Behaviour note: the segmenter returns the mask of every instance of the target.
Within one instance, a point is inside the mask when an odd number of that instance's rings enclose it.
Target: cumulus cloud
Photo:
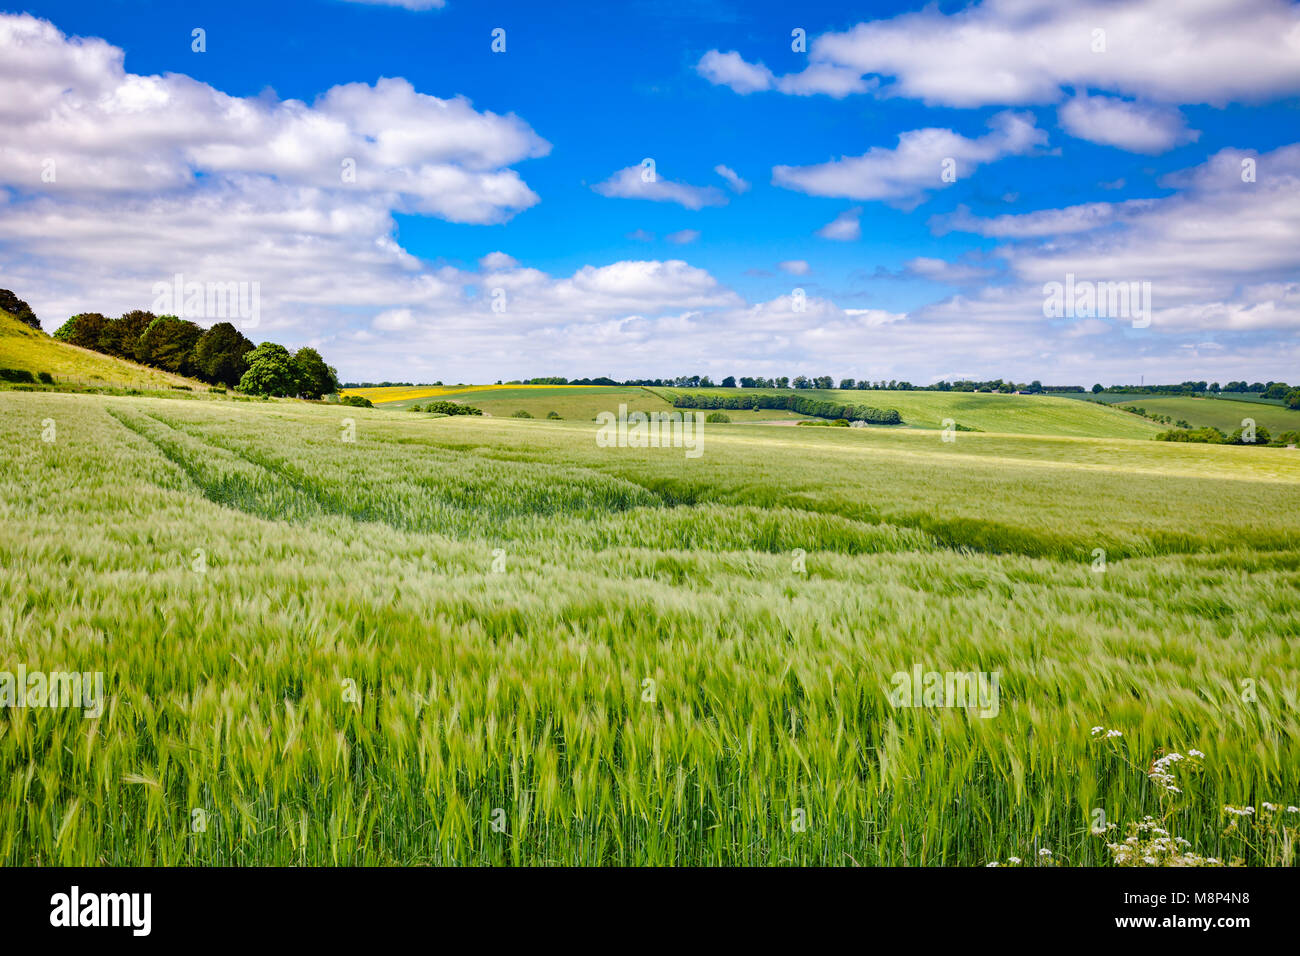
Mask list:
[[[991,270],[967,263],[954,263],[931,257],[917,257],[904,263],[904,274],[915,277],[953,284],[962,284],[987,277],[992,274]]]
[[[744,60],[738,52],[732,51],[724,53],[714,49],[704,54],[696,66],[697,72],[714,84],[727,86],[737,93],[744,95],[769,89],[773,86],[774,80],[772,72],[762,64],[752,64]]]
[[[676,244],[688,244],[698,240],[701,234],[698,230],[688,229],[685,229],[669,234],[665,238],[670,242]]]
[[[948,129],[928,128],[900,133],[897,148],[874,147],[862,156],[842,158],[818,165],[801,167],[779,166],[772,171],[774,184],[813,195],[868,200],[888,200],[905,206],[919,203],[930,190],[943,187],[954,180],[943,175],[947,170],[957,179],[967,178],[980,165],[1011,155],[1025,154],[1046,143],[1046,133],[1035,126],[1032,115],[1005,111],[990,118],[991,131],[982,137],[969,138]]]
[[[1060,101],[1064,88],[1100,90],[1162,103],[1222,105],[1300,91],[1300,8],[1283,0],[1133,0],[1120,6],[1106,0],[986,0],[946,14],[933,4],[922,11],[861,23],[846,31],[823,34],[812,41],[807,70],[779,78],[761,64],[748,64],[739,52],[705,54],[697,68],[709,81],[748,93],[772,88],[796,95],[814,91],[840,95],[868,90],[883,77],[880,93],[919,99],[929,104],[963,107],[1042,104]]]
[[[40,184],[42,170],[50,168],[59,194],[89,202],[105,194],[152,195],[179,190],[195,192],[265,177],[283,186],[333,190],[342,206],[357,201],[467,223],[501,223],[539,200],[510,164],[546,154],[550,147],[520,118],[476,111],[465,97],[444,99],[417,92],[406,80],[394,78],[335,86],[309,105],[301,101],[234,97],[183,75],[144,76],[124,71],[123,51],[100,40],[67,38],[52,23],[25,16],[0,16],[0,99],[6,139],[0,150],[0,183],[22,190]]]
[[[665,179],[654,170],[640,165],[620,169],[608,179],[591,187],[597,192],[607,197],[639,199],[661,202],[673,202],[694,210],[709,206],[726,204],[727,198],[715,187],[700,187]]]
[[[733,191],[737,193],[743,193],[749,190],[751,184],[743,179],[733,170],[725,165],[720,164],[714,167],[714,171],[725,180]]]
[[[942,235],[953,231],[973,233],[988,237],[1009,238],[1038,238],[1094,231],[1151,206],[1153,200],[1133,200],[1121,203],[1095,202],[1017,214],[1008,214],[987,218],[974,217],[967,206],[959,205],[953,213],[930,218],[929,224],[936,233]]]
[[[374,329],[388,331],[405,331],[414,328],[416,323],[412,309],[396,309],[386,310],[378,314],[373,321]]]
[[[151,304],[153,284],[182,272],[187,281],[260,281],[263,323],[252,336],[320,347],[346,378],[491,380],[533,374],[657,376],[697,370],[714,374],[828,374],[927,381],[957,366],[976,374],[1088,383],[1099,365],[1133,376],[1271,378],[1281,363],[1300,363],[1295,337],[1275,334],[1300,327],[1300,145],[1261,154],[1229,150],[1160,183],[1173,194],[1125,203],[1093,203],[985,219],[961,209],[933,225],[997,238],[1004,271],[979,288],[901,312],[881,308],[863,293],[841,302],[812,295],[798,311],[790,295],[754,303],[685,259],[600,261],[554,275],[495,250],[467,270],[421,259],[401,246],[393,213],[411,211],[469,223],[503,222],[538,200],[512,167],[550,148],[521,118],[478,111],[464,98],[427,96],[402,79],[336,86],[310,101],[236,97],[182,75],[144,76],[124,72],[122,50],[97,39],[72,39],[32,16],[0,16],[0,274],[53,327],[69,314],[90,310],[114,314]],[[1042,285],[1070,271],[1083,278],[1152,281],[1154,321],[1141,337],[1107,319],[1055,324],[1042,318]],[[925,181],[909,182],[907,155],[936,160],[925,144],[900,141],[898,147],[789,174],[808,192],[906,200],[940,185],[937,160]],[[961,171],[1042,140],[1031,123],[1003,121],[990,135],[973,139],[935,130]],[[905,274],[957,283],[977,280],[978,263],[919,257],[907,263]],[[651,198],[695,208],[727,201],[722,189],[672,183]],[[861,208],[852,208],[818,231],[825,239],[859,238]],[[1162,102],[1148,91],[1116,91],[1146,104]],[[55,159],[56,181],[41,183],[42,163]],[[1259,167],[1255,182],[1242,181],[1245,159]],[[342,177],[347,158],[355,159],[355,181]]]
[[[829,223],[817,230],[816,235],[823,238],[840,241],[853,241],[859,239],[861,235],[861,227],[860,223],[861,207],[854,207],[842,213]]]
[[[960,304],[972,316],[987,306],[1000,315],[1041,306],[1043,284],[1075,277],[1076,282],[1150,282],[1152,303],[1151,329],[1156,333],[1210,330],[1242,333],[1300,329],[1300,228],[1300,143],[1262,154],[1227,148],[1200,165],[1165,178],[1162,184],[1180,190],[1167,197],[1115,203],[1095,203],[981,220],[963,209],[952,216],[931,220],[937,229],[955,228],[1010,240],[997,253],[1019,284],[997,294],[1020,296],[1016,309],[990,294]],[[1254,182],[1242,175],[1244,162],[1257,171]]]
[[[515,268],[520,264],[514,258],[503,252],[496,251],[486,255],[479,260],[480,266],[486,271],[497,271]]]
[[[1185,119],[1177,108],[1146,105],[1110,97],[1081,95],[1073,98],[1059,108],[1058,115],[1062,127],[1073,136],[1100,144],[1113,146],[1136,153],[1156,154],[1199,139],[1199,132],[1187,128]]]
[[[774,89],[788,94],[805,96],[824,94],[837,99],[851,94],[867,92],[876,85],[875,80],[867,80],[858,71],[827,62],[814,62],[803,71],[779,77],[761,63],[749,63],[736,50],[724,53],[714,49],[704,54],[696,66],[697,72],[715,85],[723,85],[742,95]]]
[[[810,266],[808,262],[804,260],[789,260],[778,263],[778,268],[790,275],[802,276],[807,275],[810,271]]]

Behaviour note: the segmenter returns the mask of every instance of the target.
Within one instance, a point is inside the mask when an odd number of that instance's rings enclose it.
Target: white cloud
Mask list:
[[[1177,108],[1146,105],[1109,97],[1078,95],[1062,105],[1057,112],[1063,128],[1072,135],[1098,144],[1114,146],[1131,152],[1156,154],[1199,139],[1199,132],[1187,128],[1185,119]]]
[[[790,275],[802,276],[807,275],[810,271],[810,266],[808,262],[804,260],[789,260],[778,263],[778,268]]]
[[[677,244],[689,244],[699,239],[701,234],[698,230],[688,229],[684,229],[664,236],[668,241]]]
[[[467,270],[414,257],[398,242],[394,211],[422,210],[467,222],[499,222],[538,200],[509,166],[549,148],[521,118],[476,111],[466,99],[425,97],[402,79],[336,87],[310,102],[233,97],[188,77],[128,75],[120,50],[98,39],[72,40],[32,17],[0,17],[0,275],[53,328],[76,311],[121,312],[150,305],[153,284],[182,272],[189,281],[259,281],[263,324],[249,335],[293,345],[314,342],[345,377],[489,381],[528,374],[651,376],[697,371],[713,374],[826,374],[927,381],[946,370],[1088,384],[1102,367],[1119,376],[1269,379],[1300,361],[1300,209],[1300,144],[1259,155],[1230,149],[1160,184],[1175,192],[1163,198],[1083,205],[982,219],[963,209],[935,225],[1000,238],[1007,276],[980,290],[900,313],[814,297],[797,313],[789,296],[751,303],[705,270],[680,259],[594,263],[554,276],[495,251]],[[1156,315],[1142,337],[1103,320],[1053,324],[1041,318],[1042,284],[1068,270],[1087,278],[1150,280]],[[902,141],[867,164],[865,180],[923,192],[939,183],[909,184]],[[971,264],[920,257],[908,263],[908,274],[973,280]],[[951,139],[977,164],[1013,144],[1005,129],[988,137]],[[855,207],[817,232],[828,239],[858,239],[860,210]],[[722,190],[672,184],[682,204],[726,201]],[[57,183],[39,182],[45,144],[57,160]],[[340,160],[357,159],[357,182],[340,182]],[[1242,183],[1241,161],[1258,162],[1258,182]],[[1020,146],[1037,142],[1041,132],[1022,124]],[[505,312],[490,308],[495,288],[505,291]]]
[[[378,330],[389,331],[406,331],[415,327],[415,319],[411,309],[397,309],[385,310],[376,316],[373,322],[373,327]]]
[[[906,275],[954,284],[961,284],[987,277],[992,274],[990,270],[965,263],[954,263],[931,257],[917,257],[904,263],[904,271]]]
[[[744,95],[769,89],[774,85],[774,77],[770,70],[762,64],[749,64],[735,51],[724,53],[714,49],[704,54],[696,66],[697,71],[713,84],[727,86],[737,93]]]
[[[708,206],[726,204],[726,197],[715,187],[700,187],[668,180],[655,172],[638,165],[619,170],[608,179],[592,187],[597,192],[607,197],[641,199],[662,202],[674,202],[693,210]]]
[[[655,234],[639,228],[626,235],[626,238],[636,241],[645,242],[655,241]]]
[[[930,219],[930,227],[939,235],[955,231],[973,233],[989,237],[1010,238],[1038,238],[1093,231],[1150,207],[1154,200],[1134,200],[1122,203],[1097,202],[1017,214],[1009,214],[988,218],[979,218],[972,215],[966,206],[960,204],[953,213]]]
[[[1020,285],[960,303],[971,315],[987,307],[996,313],[1019,315],[1042,306],[1042,285],[1074,276],[1078,282],[1150,282],[1152,303],[1151,330],[1154,334],[1201,330],[1248,333],[1269,330],[1300,330],[1300,206],[1300,143],[1262,154],[1223,149],[1201,165],[1166,178],[1163,184],[1180,190],[1166,198],[1090,204],[982,220],[964,211],[932,221],[938,229],[955,228],[1013,240],[997,252]],[[1242,161],[1256,162],[1257,182],[1243,182]],[[1018,305],[997,297],[1019,296]]]
[[[750,183],[743,179],[733,170],[725,165],[720,164],[714,167],[714,171],[725,180],[726,180],[732,190],[737,193],[744,193],[750,189]]]
[[[484,256],[479,261],[480,266],[486,271],[503,271],[519,267],[519,263],[514,258],[503,252],[495,251]]]
[[[842,213],[829,223],[817,230],[816,235],[823,238],[840,241],[853,241],[861,238],[861,228],[860,221],[861,207],[854,207]]]
[[[878,82],[874,77],[869,80],[862,77],[859,71],[824,62],[815,62],[799,73],[789,74],[776,80],[775,86],[782,92],[792,95],[806,96],[824,94],[839,99],[852,94],[861,94],[876,88]]]
[[[696,66],[696,71],[715,85],[723,85],[742,95],[775,89],[788,94],[805,96],[823,94],[839,99],[851,94],[867,92],[876,85],[876,81],[864,79],[860,72],[826,62],[813,63],[801,72],[778,77],[762,63],[749,63],[736,51],[724,53],[714,49],[704,54]]]
[[[709,81],[746,92],[775,88],[791,94],[863,92],[852,83],[888,78],[880,93],[920,99],[930,105],[963,106],[1049,104],[1061,100],[1063,88],[1106,91],[1171,104],[1251,101],[1300,91],[1300,7],[1282,0],[1134,0],[1120,5],[1104,0],[984,0],[947,14],[932,4],[921,11],[859,24],[844,32],[822,34],[812,42],[805,72],[777,78],[763,65],[748,64],[738,52],[706,54],[698,69]],[[1098,39],[1104,39],[1104,52],[1093,52]]]
[[[929,190],[940,188],[952,182],[942,177],[948,165],[957,179],[969,177],[978,166],[1009,155],[1024,154],[1046,143],[1046,133],[1035,127],[1032,115],[1002,111],[990,119],[991,132],[973,140],[947,129],[929,128],[900,133],[897,148],[873,147],[863,156],[843,158],[819,165],[802,167],[778,166],[773,171],[773,184],[815,195],[867,200],[891,200],[903,205],[913,205],[921,201]]]
[[[0,98],[5,137],[0,152],[0,183],[22,190],[39,186],[44,165],[53,162],[57,192],[79,202],[107,193],[149,195],[178,190],[202,191],[267,176],[280,185],[334,190],[341,205],[358,202],[470,223],[502,222],[539,201],[510,164],[546,154],[550,147],[519,118],[475,111],[464,97],[442,99],[420,93],[399,77],[333,87],[310,105],[300,101],[233,97],[184,75],[145,76],[124,72],[122,51],[96,39],[68,39],[49,22],[23,15],[0,17]]]

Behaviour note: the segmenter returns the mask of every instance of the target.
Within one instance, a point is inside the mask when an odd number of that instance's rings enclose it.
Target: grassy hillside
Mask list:
[[[1068,392],[1064,393],[1054,393],[1059,397],[1109,404],[1140,404],[1143,400],[1162,397],[1162,396],[1141,392],[1104,392],[1095,394],[1088,392]],[[1212,397],[1216,400],[1280,406],[1285,406],[1285,402],[1280,399],[1269,399],[1262,397],[1261,393],[1224,393],[1211,396],[1169,396],[1195,398]]]
[[[600,448],[593,423],[423,416],[301,403],[224,403],[0,392],[0,447],[20,450],[0,474],[0,608],[0,669],[103,671],[109,702],[96,720],[68,708],[11,709],[1,717],[0,864],[731,864],[982,865],[996,859],[1104,864],[1130,824],[1149,816],[1203,858],[1292,865],[1300,821],[1280,810],[1300,800],[1300,456],[1291,451],[1106,439],[960,433],[951,445],[927,430],[706,426],[702,457],[688,460],[680,448]],[[996,708],[900,706],[888,696],[898,674],[912,671],[997,673]],[[1154,758],[1174,750],[1173,792],[1148,777]],[[1097,809],[1118,828],[1101,839],[1088,833]],[[1225,822],[1226,804],[1255,811]]]
[[[6,312],[0,310],[0,367],[29,371],[33,373],[48,372],[57,379],[87,385],[124,386],[143,388],[166,388],[173,385],[186,385],[196,389],[206,389],[206,385],[198,381],[60,342],[19,322]]]
[[[1280,405],[1239,401],[1178,396],[1138,396],[1125,403],[1143,409],[1149,414],[1167,415],[1176,421],[1184,420],[1194,427],[1214,426],[1229,434],[1242,427],[1243,419],[1249,417],[1272,432],[1300,430],[1300,410],[1292,410]]]
[[[1092,437],[1145,438],[1155,435],[1160,428],[1135,416],[1102,406],[1049,396],[1025,396],[978,393],[911,391],[837,390],[810,390],[804,393],[812,397],[898,410],[907,427],[941,430],[943,419],[950,418],[961,425],[987,432]],[[772,394],[789,394],[789,390],[673,389],[655,389],[661,393],[702,392],[729,394],[746,391],[757,391]]]

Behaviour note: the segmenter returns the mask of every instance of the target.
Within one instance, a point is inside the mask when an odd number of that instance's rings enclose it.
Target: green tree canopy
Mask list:
[[[28,303],[18,298],[16,294],[6,289],[0,289],[0,308],[11,315],[19,321],[38,331],[41,329],[40,321],[35,315]]]
[[[109,320],[101,334],[98,350],[116,357],[137,361],[137,348],[139,337],[156,317],[153,313],[141,310],[133,310],[114,320]]]
[[[80,313],[69,318],[54,334],[54,338],[67,343],[89,349],[98,349],[101,337],[111,320],[99,313]]]
[[[338,379],[335,369],[327,365],[316,349],[302,347],[293,356],[293,367],[297,384],[297,394],[307,398],[318,399],[324,395],[338,391]]]
[[[214,325],[202,334],[195,345],[194,354],[195,364],[199,375],[206,381],[231,387],[237,386],[248,367],[248,354],[254,350],[254,345],[229,322],[221,322]]]
[[[292,356],[284,347],[272,342],[264,342],[246,355],[248,366],[237,387],[242,392],[259,395],[285,396],[297,394],[297,381]]]
[[[203,331],[194,323],[174,316],[166,315],[155,318],[140,336],[136,350],[137,359],[142,362],[178,374],[191,374],[195,371],[194,362],[194,348]]]

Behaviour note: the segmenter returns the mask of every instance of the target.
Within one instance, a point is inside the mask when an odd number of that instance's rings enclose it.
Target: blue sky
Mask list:
[[[390,4],[316,0],[294,3],[27,3],[0,42],[26,54],[0,71],[11,100],[32,108],[0,112],[1,275],[53,328],[74,311],[147,308],[159,278],[259,282],[263,307],[252,337],[318,345],[346,378],[492,380],[522,375],[815,374],[928,381],[948,374],[1071,382],[1204,378],[1297,379],[1300,260],[1300,13],[1280,0],[1206,4],[1192,16],[1178,2],[960,5],[781,3],[467,4],[414,11]],[[1085,281],[1151,283],[1151,322],[1107,315],[1043,316],[1044,284],[1072,272]],[[648,191],[616,175],[652,157],[656,179]],[[355,151],[365,190],[338,185],[336,169]],[[443,106],[460,96],[458,123],[444,127]],[[1235,174],[1244,158],[1258,163],[1254,183]],[[488,308],[492,289],[506,290],[505,312]],[[716,171],[721,164],[748,184],[741,192]],[[35,174],[51,158],[60,172],[53,183]],[[792,29],[806,31],[807,52],[792,51]],[[504,54],[490,49],[496,27],[506,30]],[[193,28],[205,30],[206,51],[191,50]],[[957,180],[942,181],[939,165],[950,157]],[[341,86],[348,102],[322,101]]]

